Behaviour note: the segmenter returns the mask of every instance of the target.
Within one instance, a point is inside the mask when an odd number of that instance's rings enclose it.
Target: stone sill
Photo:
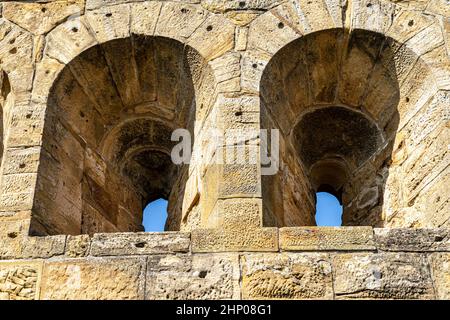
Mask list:
[[[0,236],[0,260],[17,259],[48,258],[60,256],[73,257],[98,256],[124,256],[187,253],[232,252],[326,251],[330,252],[369,251],[424,252],[450,252],[450,229],[441,228],[429,229],[418,229],[402,228],[398,229],[363,227],[286,227],[284,228],[263,228],[252,230],[237,230],[201,229],[194,230],[191,234],[187,232],[123,233],[104,233],[96,234],[91,237],[87,235],[71,236],[62,235],[41,237],[14,237]]]

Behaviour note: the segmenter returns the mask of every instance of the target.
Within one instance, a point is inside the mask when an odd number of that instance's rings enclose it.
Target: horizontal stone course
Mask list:
[[[0,260],[13,259],[19,259],[40,258],[45,259],[64,254],[66,237],[65,235],[59,235],[57,236],[38,237],[18,236],[14,237],[8,236],[4,236],[0,237]]]
[[[280,249],[287,251],[332,251],[375,250],[376,248],[373,239],[373,231],[372,227],[288,227],[280,229]]]
[[[375,228],[374,233],[376,245],[379,250],[388,251],[408,251],[415,252],[438,251],[450,251],[450,230],[445,228],[427,229],[421,229],[399,228],[392,229],[388,228]]]
[[[140,255],[161,253],[184,252],[188,252],[190,245],[190,234],[182,232],[174,232],[148,233],[140,232],[138,233],[112,233],[95,234],[92,239],[90,254],[93,256],[107,256],[130,255]]]

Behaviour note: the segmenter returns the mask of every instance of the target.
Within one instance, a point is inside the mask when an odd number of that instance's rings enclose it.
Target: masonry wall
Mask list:
[[[450,12],[446,0],[389,1],[385,0],[252,0],[236,1],[214,0],[158,1],[126,0],[52,0],[48,1],[0,1],[0,93],[2,143],[0,189],[0,299],[94,298],[102,299],[241,298],[335,299],[346,298],[450,299],[449,250],[450,198],[449,182]],[[343,185],[344,223],[360,227],[327,228],[314,226],[315,195],[325,171],[313,169],[317,163],[338,159],[350,177],[332,184]],[[168,133],[179,126],[189,130],[193,136],[193,155],[203,160],[182,167],[163,192],[150,185],[142,190],[135,190],[154,178],[144,166],[164,163],[150,149],[169,154]],[[220,153],[259,154],[261,141],[259,129],[280,129],[280,167],[275,176],[262,176],[261,159],[245,164],[216,163]],[[157,193],[169,198],[169,219],[164,233],[123,233],[140,229],[141,207]],[[213,142],[207,130],[216,129],[228,136],[230,129],[257,132],[236,142]],[[303,138],[314,135],[316,127],[338,143],[325,151],[320,140]],[[125,186],[132,177],[149,178],[134,184],[130,201],[126,202]],[[334,121],[343,109],[357,125]],[[146,50],[160,40],[168,45],[147,55]],[[310,129],[302,120],[324,112]],[[360,137],[372,137],[373,148],[363,149]],[[114,154],[126,155],[120,165],[114,162]],[[155,166],[160,178],[171,175]],[[321,121],[335,126],[333,130],[321,127]],[[311,158],[315,146],[324,153]],[[377,134],[366,135],[362,126]],[[124,145],[137,147],[132,150],[122,150]],[[164,126],[153,129],[163,119]],[[86,184],[93,179],[102,183]]]
[[[97,234],[93,236],[57,236],[22,239],[11,239],[0,250],[0,297],[8,299],[279,299],[346,299],[361,298],[384,299],[450,299],[449,277],[450,233],[443,229],[414,230],[404,229],[374,229],[370,227],[314,228],[280,228],[276,241],[264,243],[260,248],[265,252],[223,252],[219,247],[203,250],[196,236],[181,232]]]

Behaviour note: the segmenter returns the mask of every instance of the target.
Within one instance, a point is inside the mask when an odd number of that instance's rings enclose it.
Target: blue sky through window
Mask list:
[[[316,222],[317,226],[342,226],[342,215],[343,209],[337,198],[329,193],[325,192],[317,192],[316,217]]]
[[[163,199],[158,199],[148,204],[144,210],[143,217],[143,224],[146,232],[151,232],[164,231],[164,227],[167,217],[167,209],[168,201]]]
[[[326,192],[317,192],[316,219],[317,226],[341,226],[342,207],[336,197]],[[167,200],[159,199],[150,203],[144,210],[143,224],[146,232],[151,232],[164,231],[164,227],[167,217],[167,207],[168,203]]]

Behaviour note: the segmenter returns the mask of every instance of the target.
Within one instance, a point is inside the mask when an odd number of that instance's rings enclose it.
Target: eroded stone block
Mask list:
[[[436,292],[436,299],[450,300],[450,253],[434,253],[429,256],[429,260],[430,264],[433,281]]]
[[[239,267],[238,256],[235,254],[210,254],[206,255],[166,255],[149,257],[147,269],[146,299],[235,299],[239,298]]]
[[[143,299],[145,278],[144,274],[145,266],[145,258],[119,258],[115,259],[99,258],[87,258],[83,259],[78,259],[49,262],[45,262],[42,280],[41,299],[45,300],[52,299],[62,300],[69,299],[91,300],[96,299],[130,299],[134,300]]]
[[[221,229],[197,229],[193,230],[191,235],[192,239],[192,252],[216,252],[239,251],[278,251],[278,228],[255,228],[249,227],[247,228],[239,228],[223,230]]]
[[[190,234],[181,232],[166,232],[148,233],[141,232],[137,233],[123,233],[95,234],[92,240],[91,251],[91,255],[96,256],[132,255],[136,255],[162,253],[185,252],[189,252],[190,240]]]
[[[338,254],[332,257],[333,272],[335,296],[338,299],[350,299],[354,298],[359,299],[365,298],[376,299],[430,299],[434,298],[434,292],[428,265],[425,254],[407,253],[382,253],[376,254],[368,253],[352,254]]]
[[[289,228],[280,228],[280,249],[288,251],[306,251],[339,250],[375,250],[375,247],[373,239],[373,229],[370,227],[289,227]]]
[[[274,253],[270,254],[249,254],[245,255],[241,258],[242,270],[242,294],[244,299],[332,299],[333,297],[331,264],[326,254],[306,253],[302,254],[298,253]]]
[[[417,252],[434,251],[450,251],[450,230],[445,228],[437,229],[426,229],[404,228],[395,229],[385,228],[374,228],[375,237],[375,241],[378,249],[388,251],[413,251]]]
[[[32,300],[39,299],[39,286],[42,268],[42,262],[0,262],[0,300]]]

